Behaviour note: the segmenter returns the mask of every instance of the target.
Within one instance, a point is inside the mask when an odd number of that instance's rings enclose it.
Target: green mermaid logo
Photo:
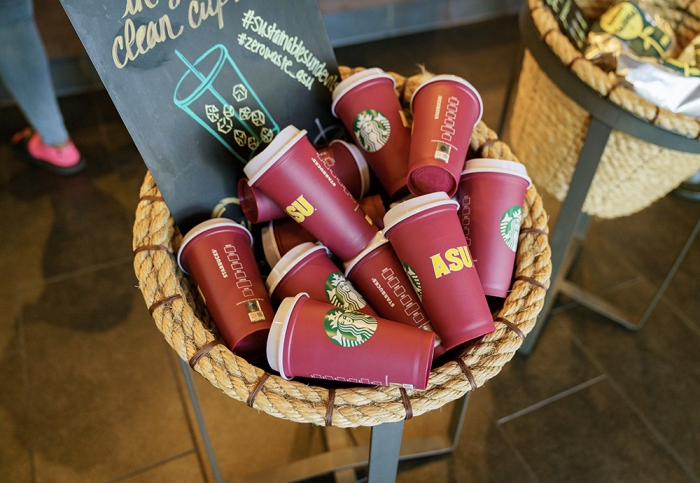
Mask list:
[[[378,111],[369,109],[361,112],[355,118],[353,125],[353,130],[359,145],[367,152],[375,152],[381,149],[389,140],[391,128],[389,120],[383,114]]]
[[[363,297],[343,275],[341,272],[333,272],[328,277],[325,284],[325,290],[329,301],[332,305],[353,311],[358,311],[365,307],[367,304]]]
[[[406,263],[402,261],[402,265],[404,270],[408,276],[415,291],[420,300],[422,301],[422,291],[420,281],[415,271]]]
[[[324,326],[326,333],[331,341],[342,347],[355,347],[361,345],[371,338],[377,328],[377,321],[374,317],[353,311],[349,311],[339,308],[328,310],[324,318]]]
[[[505,243],[511,250],[515,252],[517,247],[519,234],[522,218],[522,210],[520,206],[513,206],[506,211],[503,215],[500,222],[500,232]]]

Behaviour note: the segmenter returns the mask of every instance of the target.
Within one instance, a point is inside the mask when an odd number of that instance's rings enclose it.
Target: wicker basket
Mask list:
[[[530,175],[540,187],[561,201],[565,199],[592,116],[574,101],[561,92],[541,69],[530,53],[526,49],[511,116],[503,136],[526,165]],[[583,207],[586,213],[604,218],[611,218],[628,215],[641,210],[667,194],[700,168],[700,155],[662,148],[614,129],[610,136]],[[532,17],[540,36],[564,64],[584,82],[610,101],[653,124],[692,138],[700,138],[700,123],[696,118],[670,112],[644,100],[632,91],[620,85],[613,75],[608,74],[584,58],[561,31],[554,16],[541,0],[528,0]],[[694,36],[690,30],[700,24],[692,15],[673,8],[673,0],[655,0],[660,10],[670,18],[680,37],[687,41]],[[587,15],[599,15],[612,2],[588,1],[579,0]],[[700,2],[694,2],[688,6],[696,9],[700,12]]]
[[[516,257],[515,283],[503,306],[495,315],[496,331],[473,342],[453,359],[432,370],[427,390],[407,390],[394,387],[359,387],[332,389],[286,380],[274,374],[270,374],[235,355],[218,339],[207,311],[196,289],[178,267],[175,257],[182,238],[149,172],[141,188],[133,232],[134,268],[146,303],[159,329],[178,355],[215,386],[231,397],[274,416],[292,421],[343,427],[369,426],[406,419],[438,408],[477,388],[496,375],[520,346],[525,335],[531,330],[542,307],[551,272],[550,251],[547,234],[547,216],[534,184],[526,193],[519,245]],[[471,148],[485,157],[516,160],[509,148],[483,123],[479,123],[471,139]],[[398,93],[405,102],[419,80],[419,76],[407,79],[396,75]],[[341,68],[341,75],[346,76],[352,71]]]

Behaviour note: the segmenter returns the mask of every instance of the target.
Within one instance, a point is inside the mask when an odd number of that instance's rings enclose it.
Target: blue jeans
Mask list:
[[[0,78],[19,106],[30,125],[40,134],[46,144],[60,144],[68,140],[68,135],[52,83],[47,56],[34,19],[32,0],[0,0]]]

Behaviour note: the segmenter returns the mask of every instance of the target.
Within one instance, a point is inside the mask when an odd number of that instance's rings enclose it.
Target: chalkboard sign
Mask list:
[[[147,166],[151,172],[181,231],[185,232],[195,224],[213,216],[224,216],[241,222],[244,218],[238,203],[236,186],[245,163],[266,146],[280,130],[290,124],[306,130],[311,141],[320,146],[343,131],[340,122],[332,116],[330,109],[332,91],[339,81],[337,65],[316,0],[100,0],[60,0]]]
[[[573,44],[577,47],[579,51],[583,51],[587,44],[587,37],[590,27],[577,4],[572,0],[545,0],[545,3],[549,6],[557,20],[559,25],[565,34]]]

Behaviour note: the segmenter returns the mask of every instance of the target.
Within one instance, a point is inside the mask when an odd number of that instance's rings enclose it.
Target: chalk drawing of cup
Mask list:
[[[202,126],[230,151],[240,162],[246,163],[269,143],[280,130],[279,127],[229,54],[225,46],[218,44],[208,50],[192,64],[178,51],[174,51],[188,69],[179,81],[173,95],[174,103]]]

